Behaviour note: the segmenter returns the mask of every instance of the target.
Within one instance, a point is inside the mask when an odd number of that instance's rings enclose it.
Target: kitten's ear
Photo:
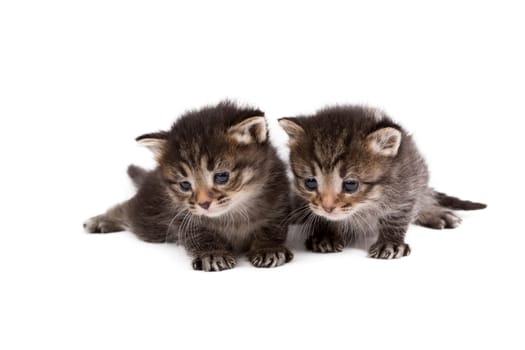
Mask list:
[[[386,127],[378,130],[368,135],[366,139],[369,148],[373,153],[389,157],[394,157],[397,155],[399,147],[401,143],[402,136],[401,131],[395,128],[391,127]]]
[[[294,143],[305,134],[305,132],[303,128],[293,120],[295,118],[282,118],[278,120],[278,121],[280,125],[285,131],[288,135],[290,139],[290,143],[292,144]]]
[[[157,159],[163,154],[166,147],[167,140],[168,136],[168,132],[164,131],[153,133],[144,134],[140,136],[135,139],[139,144],[146,147],[152,151]]]
[[[267,140],[268,136],[268,131],[265,118],[264,116],[254,116],[256,117],[251,117],[229,128],[227,134],[237,142],[241,144],[263,143]]]

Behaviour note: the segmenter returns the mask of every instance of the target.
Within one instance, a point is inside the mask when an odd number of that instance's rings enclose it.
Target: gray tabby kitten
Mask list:
[[[134,197],[98,216],[89,219],[84,226],[89,233],[103,233],[127,230],[134,232],[139,238],[149,242],[176,242],[183,245],[193,257],[193,269],[207,271],[219,271],[232,268],[236,263],[235,252],[247,251],[250,262],[257,267],[275,267],[290,261],[293,255],[285,246],[287,227],[282,225],[289,211],[289,184],[284,163],[279,159],[273,146],[269,143],[266,122],[263,112],[257,109],[240,107],[227,101],[214,106],[187,113],[175,122],[170,131],[157,132],[140,136],[137,141],[153,150],[159,166],[150,172],[131,165],[128,172],[138,189]]]
[[[290,217],[290,222],[301,222],[308,233],[306,248],[315,252],[339,252],[348,244],[365,245],[371,258],[390,259],[409,255],[410,249],[404,240],[408,225],[412,223],[436,229],[455,228],[461,220],[452,210],[469,210],[486,208],[484,204],[465,201],[435,191],[428,187],[429,176],[427,166],[409,134],[380,110],[357,106],[340,106],[320,110],[314,116],[279,119],[280,124],[289,136],[291,166],[294,176],[294,187],[298,195],[294,211]]]

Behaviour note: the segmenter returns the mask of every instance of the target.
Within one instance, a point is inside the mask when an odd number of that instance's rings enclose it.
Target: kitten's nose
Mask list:
[[[328,206],[322,205],[323,209],[328,213],[332,213],[335,208],[335,206]]]
[[[204,209],[206,209],[207,210],[210,206],[212,202],[213,201],[205,201],[203,202],[199,202],[198,205]]]

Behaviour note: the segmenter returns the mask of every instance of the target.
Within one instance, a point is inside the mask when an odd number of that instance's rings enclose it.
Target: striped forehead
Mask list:
[[[198,140],[194,140],[196,141],[180,144],[179,143],[174,151],[176,155],[176,163],[185,163],[187,168],[196,169],[198,168],[212,170],[215,166],[220,165],[220,157],[216,157],[212,156],[213,151],[217,152],[218,150],[210,150],[206,144],[202,144]],[[181,169],[184,170],[187,172],[187,169]]]
[[[208,168],[208,162],[207,157],[202,157],[200,160],[200,164],[189,164],[184,161],[179,162],[176,168],[172,170],[178,174],[173,174],[176,176],[185,178],[189,180],[192,180],[196,183],[206,184],[211,186],[213,170]]]
[[[197,177],[203,173],[206,172],[212,171],[214,167],[214,162],[205,154],[201,154],[198,152],[193,153],[187,150],[183,151],[180,151],[177,158],[171,168],[172,168],[173,175],[181,175],[184,177]],[[195,152],[199,150],[194,149]]]
[[[340,167],[341,163],[346,156],[349,148],[343,140],[343,137],[339,137],[334,140],[323,140],[325,141],[317,140],[313,145],[313,160],[318,168],[324,172],[333,172],[336,168]]]

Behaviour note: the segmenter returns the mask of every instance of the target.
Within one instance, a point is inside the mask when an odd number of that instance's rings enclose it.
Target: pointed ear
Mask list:
[[[378,130],[372,133],[367,136],[366,140],[368,144],[369,150],[376,154],[389,157],[395,157],[398,152],[402,137],[401,131],[395,128],[391,127],[386,127]]]
[[[303,128],[293,120],[295,118],[283,118],[279,119],[279,125],[283,128],[288,135],[290,144],[297,142],[300,138],[304,136],[305,132]]]
[[[227,132],[230,137],[240,144],[263,143],[267,140],[268,136],[268,131],[265,118],[264,116],[255,116],[244,120],[241,122],[229,128]]]
[[[146,147],[152,151],[157,159],[163,154],[166,146],[168,136],[168,132],[162,131],[161,132],[151,133],[145,134],[140,136],[135,139],[139,144]]]

